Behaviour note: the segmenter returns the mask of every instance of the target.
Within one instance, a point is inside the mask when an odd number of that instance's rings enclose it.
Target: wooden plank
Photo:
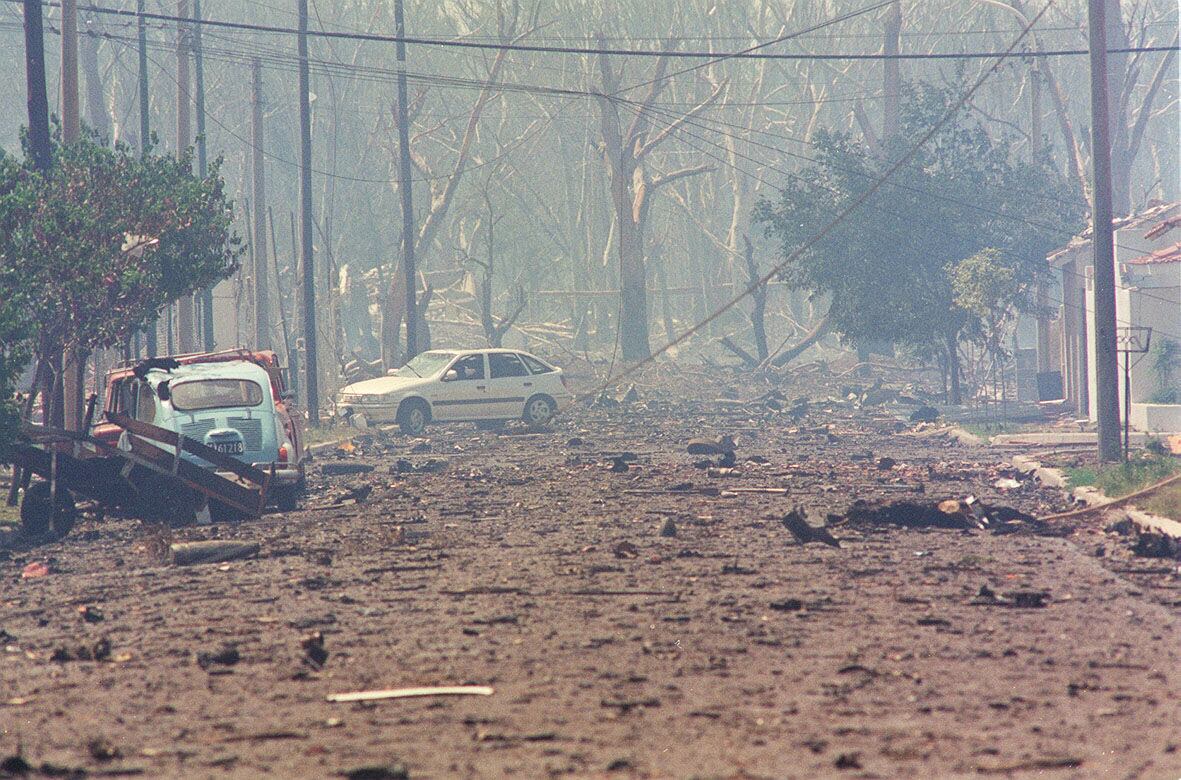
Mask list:
[[[213,472],[188,462],[136,436],[129,436],[133,454],[149,462],[149,467],[163,474],[175,476],[179,481],[209,497],[214,498],[250,516],[258,516],[258,501],[256,492],[220,476]]]
[[[192,438],[183,437],[183,450],[202,459],[223,470],[228,471],[253,483],[262,486],[267,478],[265,472],[228,455],[219,452]],[[140,421],[134,420],[122,413],[114,413],[107,416],[113,423],[141,437],[163,443],[176,448],[182,438],[175,432]]]

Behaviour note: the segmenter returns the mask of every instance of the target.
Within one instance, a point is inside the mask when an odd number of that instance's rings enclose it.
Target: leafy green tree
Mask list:
[[[957,303],[950,267],[992,246],[1024,288],[1045,272],[1045,254],[1080,226],[1082,215],[1078,199],[1046,160],[1031,162],[1016,159],[1014,138],[992,137],[980,123],[961,113],[847,220],[789,264],[782,276],[793,286],[826,296],[830,302],[826,320],[848,340],[890,340],[918,351],[942,350],[950,370],[952,403],[960,403],[958,346],[973,317]],[[958,97],[953,90],[920,83],[906,86],[898,135],[876,156],[851,133],[818,131],[818,164],[786,184],[776,202],[764,200],[756,207],[755,218],[779,244],[784,257],[788,257],[847,204],[861,196],[904,149],[948,112]]]
[[[22,368],[30,348],[44,367],[54,355],[71,351],[85,356],[95,348],[113,346],[154,321],[167,304],[230,275],[236,268],[240,242],[230,229],[232,214],[216,162],[204,180],[193,175],[190,156],[142,155],[125,146],[106,147],[89,135],[70,145],[55,142],[52,167],[44,173],[7,159],[0,166],[0,278],[5,300],[0,301],[0,331],[4,334],[5,363],[10,372]]]
[[[948,268],[954,295],[954,304],[967,315],[963,334],[981,345],[991,358],[993,371],[1010,356],[1004,346],[1016,323],[1018,315],[1035,311],[1034,292],[1034,275],[1023,273],[1020,263],[1014,261],[997,248],[988,247]]]

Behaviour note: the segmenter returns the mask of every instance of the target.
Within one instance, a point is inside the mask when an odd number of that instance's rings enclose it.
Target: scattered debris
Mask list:
[[[58,646],[50,656],[50,660],[59,663],[64,663],[72,661],[104,661],[110,658],[111,652],[110,640],[104,637],[91,645],[83,644],[77,645],[71,648],[64,645]]]
[[[838,769],[861,769],[862,765],[860,759],[860,754],[856,752],[840,753],[834,761],[834,767]]]
[[[209,541],[183,542],[171,544],[169,548],[172,563],[176,565],[189,565],[207,563],[217,563],[248,558],[258,554],[261,546],[256,542],[245,542],[229,540],[211,540]]]
[[[638,557],[639,551],[636,545],[627,541],[622,541],[613,546],[612,550],[615,557],[623,559],[629,559]]]
[[[196,662],[200,668],[207,670],[215,666],[234,666],[242,659],[236,643],[225,643],[215,652],[201,651],[196,654]]]
[[[996,606],[1020,608],[1044,608],[1050,596],[1050,591],[1018,590],[999,595],[986,585],[982,585],[976,597],[969,602],[973,606]]]
[[[735,440],[729,435],[723,435],[715,439],[699,438],[690,440],[686,448],[687,454],[698,455],[724,455],[728,453],[732,455],[736,449]]]
[[[893,458],[884,456],[884,457],[879,458],[877,465],[878,469],[884,471],[888,471],[892,469],[897,465],[897,461]]]
[[[350,780],[409,780],[410,774],[403,764],[391,764],[389,765],[366,765],[342,772],[342,776]]]
[[[782,522],[795,537],[802,546],[812,542],[819,542],[835,548],[840,548],[840,543],[824,526],[816,527],[807,522],[805,512],[801,508],[796,507],[782,518]]]
[[[321,475],[331,477],[364,474],[372,472],[375,468],[374,466],[360,463],[346,462],[334,462],[330,461],[323,464],[320,468]]]
[[[113,760],[122,756],[121,751],[108,739],[104,737],[95,737],[88,741],[87,745],[87,749],[91,757],[98,761],[104,762]]]
[[[1019,489],[1023,484],[1019,481],[1010,477],[1004,477],[995,481],[994,485],[997,489],[1004,490],[1012,490]]]
[[[406,698],[437,696],[468,695],[489,696],[494,693],[494,688],[486,686],[446,686],[442,687],[418,687],[395,689],[378,690],[333,694],[328,694],[325,700],[336,703],[344,703]]]
[[[46,576],[51,572],[49,568],[44,562],[31,562],[22,569],[21,579],[31,579],[40,578]]]
[[[769,608],[778,611],[799,611],[803,609],[803,603],[800,599],[792,598],[781,600],[768,603]]]
[[[303,661],[314,670],[320,670],[326,662],[329,654],[324,645],[324,638],[322,633],[317,631],[304,638],[301,642],[301,648],[303,651]]]
[[[87,606],[78,607],[78,611],[81,617],[85,622],[92,623],[97,623],[103,621],[105,616],[97,607]]]
[[[927,406],[921,406],[909,415],[909,421],[913,423],[923,422],[924,423],[932,423],[938,420],[940,415],[938,410],[933,407]]]

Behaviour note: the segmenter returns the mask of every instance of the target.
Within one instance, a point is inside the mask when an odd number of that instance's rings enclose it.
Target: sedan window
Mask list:
[[[514,353],[490,353],[489,358],[491,379],[526,376],[530,373]]]
[[[519,356],[524,362],[532,374],[542,374],[552,372],[554,369],[532,356],[527,354],[520,354]]]
[[[458,380],[481,380],[485,378],[484,359],[482,354],[476,354],[462,357],[453,364],[452,369],[456,371],[458,376]]]

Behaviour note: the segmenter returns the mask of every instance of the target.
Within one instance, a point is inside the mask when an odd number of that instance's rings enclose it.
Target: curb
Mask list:
[[[1044,466],[1039,462],[1025,456],[1015,455],[1008,459],[1009,463],[1023,473],[1031,473],[1035,479],[1044,485],[1059,489],[1070,498],[1092,507],[1111,501],[1103,491],[1091,486],[1081,486],[1073,489],[1069,489],[1069,479],[1061,469]],[[1133,506],[1113,508],[1111,511],[1119,513],[1135,525],[1140,533],[1166,536],[1181,542],[1181,522],[1142,511]]]

